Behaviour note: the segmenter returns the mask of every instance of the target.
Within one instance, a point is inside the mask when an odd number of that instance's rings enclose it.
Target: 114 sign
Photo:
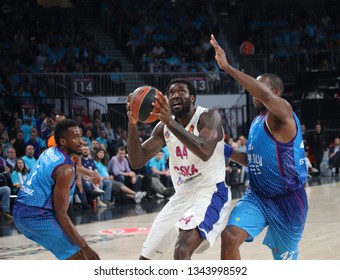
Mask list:
[[[84,93],[92,93],[93,91],[93,79],[91,78],[76,78],[74,79],[73,80],[73,91],[75,92]]]

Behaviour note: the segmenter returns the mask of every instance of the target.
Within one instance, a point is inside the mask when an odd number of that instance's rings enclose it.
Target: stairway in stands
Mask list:
[[[110,55],[113,60],[117,60],[121,62],[122,66],[122,70],[124,78],[126,85],[126,90],[125,94],[127,95],[135,89],[140,86],[145,84],[138,74],[134,73],[135,71],[133,63],[129,59],[121,50],[119,46],[113,37],[109,34],[106,31],[101,24],[100,19],[94,18],[87,18],[86,21],[87,25],[91,27],[92,30],[95,35],[96,42],[97,42],[100,49],[105,49],[108,54]],[[124,73],[129,73],[129,75],[124,75]]]

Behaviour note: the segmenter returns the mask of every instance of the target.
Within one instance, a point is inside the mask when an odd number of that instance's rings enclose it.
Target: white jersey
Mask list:
[[[224,147],[224,143],[223,138],[218,142],[213,154],[208,161],[205,162],[193,153],[183,144],[176,137],[165,125],[164,127],[164,137],[169,153],[169,165],[171,176],[176,192],[190,192],[198,188],[209,187],[225,181],[225,170]],[[185,129],[198,137],[199,133],[197,128],[198,122],[201,114],[207,111],[209,109],[198,106],[194,115]]]

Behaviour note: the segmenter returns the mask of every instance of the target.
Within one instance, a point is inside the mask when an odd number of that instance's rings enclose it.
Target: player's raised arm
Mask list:
[[[220,68],[230,75],[242,85],[253,97],[254,104],[255,106],[263,104],[263,108],[269,112],[268,124],[270,129],[272,130],[274,134],[278,131],[281,132],[282,127],[286,130],[287,136],[280,140],[288,141],[294,137],[296,131],[295,126],[295,122],[293,117],[291,105],[285,100],[281,96],[283,92],[283,84],[280,78],[272,74],[264,74],[260,76],[256,79],[245,73],[231,66],[227,59],[224,51],[220,46],[212,34],[210,42],[215,50],[215,58]]]

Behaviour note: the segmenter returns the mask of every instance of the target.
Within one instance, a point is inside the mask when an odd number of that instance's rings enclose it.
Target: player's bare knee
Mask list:
[[[228,227],[224,229],[221,235],[222,245],[222,249],[227,249],[227,248],[231,249],[232,248],[236,248],[240,246],[238,238],[233,234],[231,230]]]

